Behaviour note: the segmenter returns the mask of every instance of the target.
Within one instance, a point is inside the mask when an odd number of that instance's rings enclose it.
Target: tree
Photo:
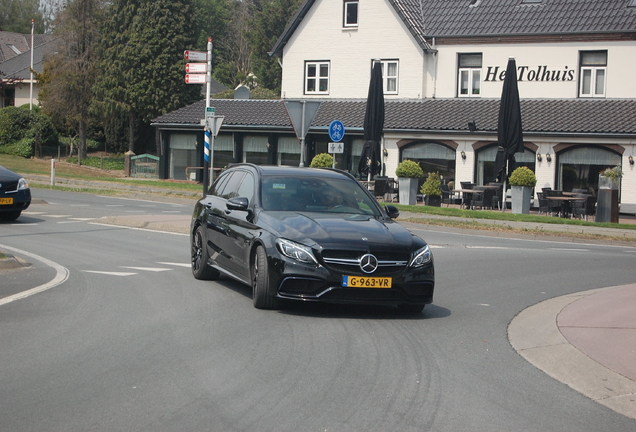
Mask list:
[[[35,20],[35,28],[37,33],[42,33],[44,30],[43,16],[39,8],[39,0],[0,0],[0,31],[13,32],[23,34],[31,34],[31,19]]]
[[[99,109],[109,116],[125,113],[128,118],[128,147],[131,152],[135,150],[135,131],[138,120],[145,123],[157,116],[185,105],[200,98],[200,86],[186,86],[184,79],[184,68],[183,51],[197,43],[193,17],[195,13],[193,0],[114,0],[110,4],[104,21],[100,51],[100,78],[96,88]]]
[[[58,126],[78,135],[80,160],[86,156],[86,148],[87,128],[91,118],[89,110],[93,96],[93,89],[96,79],[96,56],[95,49],[98,39],[98,29],[104,7],[103,0],[75,0],[69,2],[64,10],[57,14],[56,23],[56,32],[60,37],[59,52],[45,62],[43,73],[37,76],[41,83],[40,102],[46,113],[50,115]]]
[[[257,10],[250,20],[250,30],[247,34],[251,52],[251,62],[257,82],[263,87],[280,92],[282,77],[281,69],[276,58],[269,56],[268,52],[272,49],[279,37],[283,32],[287,24],[299,6],[301,0],[264,0],[258,6]]]

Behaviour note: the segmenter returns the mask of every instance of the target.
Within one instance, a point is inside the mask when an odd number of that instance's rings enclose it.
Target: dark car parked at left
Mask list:
[[[23,210],[29,207],[31,200],[31,194],[28,184],[25,179],[16,173],[0,165],[0,220],[6,220],[10,221],[18,218]]]
[[[237,164],[230,167],[220,175],[203,198],[195,205],[191,227],[191,259],[193,276],[198,279],[214,279],[223,274],[251,286],[254,306],[265,309],[278,307],[281,299],[309,301],[395,305],[406,312],[419,312],[433,299],[434,283],[433,256],[426,242],[393,220],[400,214],[396,207],[389,205],[381,207],[370,192],[349,174],[338,170]]]

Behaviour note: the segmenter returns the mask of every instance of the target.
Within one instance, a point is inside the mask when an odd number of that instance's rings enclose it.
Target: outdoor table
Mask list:
[[[458,193],[460,193],[462,197],[462,201],[460,207],[465,207],[464,198],[464,194],[469,195],[471,196],[471,200],[472,202],[472,197],[475,194],[483,193],[483,190],[477,189],[456,189],[451,192]]]
[[[584,201],[588,198],[586,197],[574,196],[549,196],[551,197],[546,197],[547,200],[551,200],[560,201],[563,203],[563,213],[562,217],[567,217],[567,216],[569,212],[569,208],[570,202],[579,201]]]

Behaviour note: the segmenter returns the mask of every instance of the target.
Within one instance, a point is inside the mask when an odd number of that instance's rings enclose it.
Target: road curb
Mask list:
[[[562,334],[557,323],[557,317],[567,306],[583,298],[619,287],[607,287],[563,296],[543,301],[520,312],[510,323],[508,329],[508,338],[513,348],[527,361],[550,376],[589,398],[625,416],[636,419],[636,382],[617,373],[592,359],[572,345]]]

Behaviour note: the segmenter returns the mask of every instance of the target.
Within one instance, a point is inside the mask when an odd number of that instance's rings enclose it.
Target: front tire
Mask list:
[[[253,259],[253,263],[251,271],[252,275],[253,304],[255,308],[262,309],[275,309],[278,304],[278,300],[269,293],[270,285],[270,278],[268,266],[268,258],[265,250],[263,246],[257,246]]]
[[[194,277],[199,280],[216,280],[219,276],[219,272],[212,268],[208,264],[209,257],[204,240],[203,228],[200,225],[195,231],[191,239],[191,266]]]

